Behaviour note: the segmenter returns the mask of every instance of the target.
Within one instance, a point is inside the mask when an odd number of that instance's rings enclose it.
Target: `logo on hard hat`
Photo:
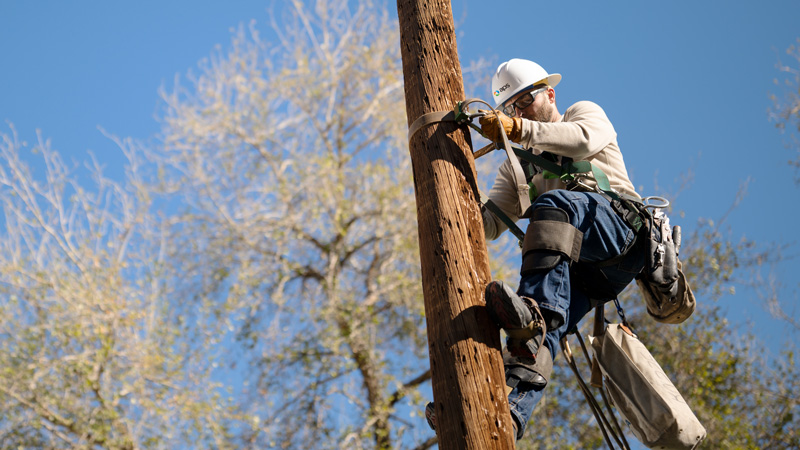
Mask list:
[[[494,96],[499,96],[500,94],[501,93],[507,89],[510,88],[510,84],[507,83],[502,87],[497,90],[494,91]]]

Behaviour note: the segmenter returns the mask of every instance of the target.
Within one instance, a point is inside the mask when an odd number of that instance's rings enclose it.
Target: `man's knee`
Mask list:
[[[523,217],[529,217],[532,212],[541,207],[552,207],[569,210],[572,204],[580,193],[574,191],[560,190],[551,190],[539,195],[529,209],[528,214],[524,214]]]

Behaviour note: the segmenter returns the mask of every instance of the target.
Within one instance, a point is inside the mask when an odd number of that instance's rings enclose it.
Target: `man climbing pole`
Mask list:
[[[503,352],[504,373],[515,438],[521,440],[534,407],[541,399],[553,371],[553,359],[560,344],[569,355],[565,335],[576,330],[578,322],[596,305],[594,338],[603,335],[603,304],[615,301],[626,334],[638,342],[629,328],[616,297],[636,278],[649,315],[659,323],[683,323],[695,310],[695,300],[678,259],[681,243],[680,226],[671,227],[664,210],[669,204],[663,197],[639,197],[629,179],[613,126],[603,110],[592,102],[580,101],[559,114],[554,87],[561,81],[561,74],[550,74],[533,61],[513,59],[499,66],[491,82],[496,110],[469,112],[470,103],[489,104],[475,98],[458,102],[454,110],[424,114],[409,127],[410,136],[428,125],[448,121],[478,129],[471,121],[479,117],[480,132],[494,143],[473,153],[476,158],[493,149],[504,149],[509,159],[502,164],[487,200],[482,196],[482,219],[487,240],[496,239],[507,227],[519,238],[522,249],[521,278],[516,292],[502,281],[491,281],[484,289],[487,316],[506,332],[507,342]],[[637,390],[636,408],[620,412],[643,443],[693,448],[705,437],[705,430],[647,351],[635,358],[614,359],[614,354],[596,353],[592,381],[602,371],[618,391]],[[573,363],[572,366],[607,442],[609,423],[602,415]],[[438,412],[450,411],[429,403],[425,410],[429,425],[436,430]],[[630,374],[655,365],[658,375],[632,378]],[[530,220],[524,234],[515,223],[522,217]],[[626,449],[627,444],[614,433],[615,441]],[[612,377],[608,363],[621,370]],[[675,407],[655,406],[675,401]]]
[[[644,251],[638,251],[636,235],[641,223],[635,206],[642,201],[629,179],[613,126],[600,106],[588,101],[577,102],[560,114],[557,106],[555,88],[561,80],[561,74],[550,74],[533,61],[513,59],[500,65],[492,79],[493,100],[500,111],[485,111],[479,122],[483,133],[494,142],[503,142],[502,132],[533,154],[548,156],[557,164],[573,161],[587,161],[607,175],[611,190],[620,195],[609,195],[590,180],[565,183],[565,179],[535,166],[528,166],[532,205],[522,212],[511,161],[502,164],[488,198],[514,223],[521,218],[530,219],[523,243],[521,278],[517,292],[501,281],[493,281],[485,287],[486,305],[490,316],[508,336],[504,360],[509,402],[518,440],[522,437],[534,407],[541,398],[552,372],[552,361],[561,339],[594,306],[613,299],[633,280],[645,264]],[[486,239],[495,240],[508,226],[489,209],[483,209],[483,217]]]
[[[520,283],[516,293],[503,281],[493,281],[486,287],[485,296],[490,317],[509,335],[504,356],[511,412],[517,427],[517,439],[521,438],[534,407],[541,398],[552,371],[552,361],[561,339],[595,304],[615,298],[644,267],[644,252],[630,250],[637,240],[628,209],[599,192],[582,190],[578,184],[567,190],[562,180],[541,170],[532,177],[531,206],[526,212],[519,210],[516,190],[510,174],[510,164],[507,160],[500,168],[489,197],[504,213],[515,221],[522,217],[530,219],[524,240]],[[599,106],[589,101],[578,102],[559,114],[554,87],[561,81],[561,74],[549,74],[537,63],[520,59],[513,59],[500,65],[492,79],[493,99],[502,112],[489,112],[480,119],[481,129],[491,140],[500,141],[501,126],[510,139],[535,154],[547,152],[558,157],[590,162],[606,174],[613,190],[641,201],[628,175],[612,124]],[[506,227],[490,210],[483,210],[486,239],[496,239]]]

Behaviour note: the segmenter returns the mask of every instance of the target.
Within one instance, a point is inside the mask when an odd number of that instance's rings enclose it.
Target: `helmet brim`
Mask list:
[[[509,101],[517,95],[528,90],[530,90],[537,86],[544,84],[548,85],[549,87],[554,88],[561,80],[562,76],[558,73],[554,73],[549,75],[549,76],[523,88],[518,90],[507,97],[505,101],[498,105],[498,106],[502,107],[506,106]]]

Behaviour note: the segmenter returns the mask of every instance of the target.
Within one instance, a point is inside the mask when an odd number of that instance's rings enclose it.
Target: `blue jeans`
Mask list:
[[[634,243],[635,233],[612,208],[608,199],[597,193],[556,190],[546,192],[537,198],[532,207],[550,206],[560,208],[568,213],[570,223],[584,233],[580,255],[580,262],[598,262],[608,260],[621,254]],[[560,326],[554,329],[548,329],[545,338],[545,344],[555,359],[562,337],[575,328],[578,323],[592,308],[592,292],[584,292],[571,284],[570,277],[575,275],[569,262],[566,258],[549,271],[524,276],[520,281],[518,295],[535,299],[545,315],[559,319]],[[644,266],[645,253],[634,248],[616,264],[601,268],[613,291],[618,294],[631,282]],[[527,387],[515,387],[508,397],[512,415],[518,426],[518,439],[522,437],[526,425],[535,406],[543,396],[543,390],[533,390]]]

